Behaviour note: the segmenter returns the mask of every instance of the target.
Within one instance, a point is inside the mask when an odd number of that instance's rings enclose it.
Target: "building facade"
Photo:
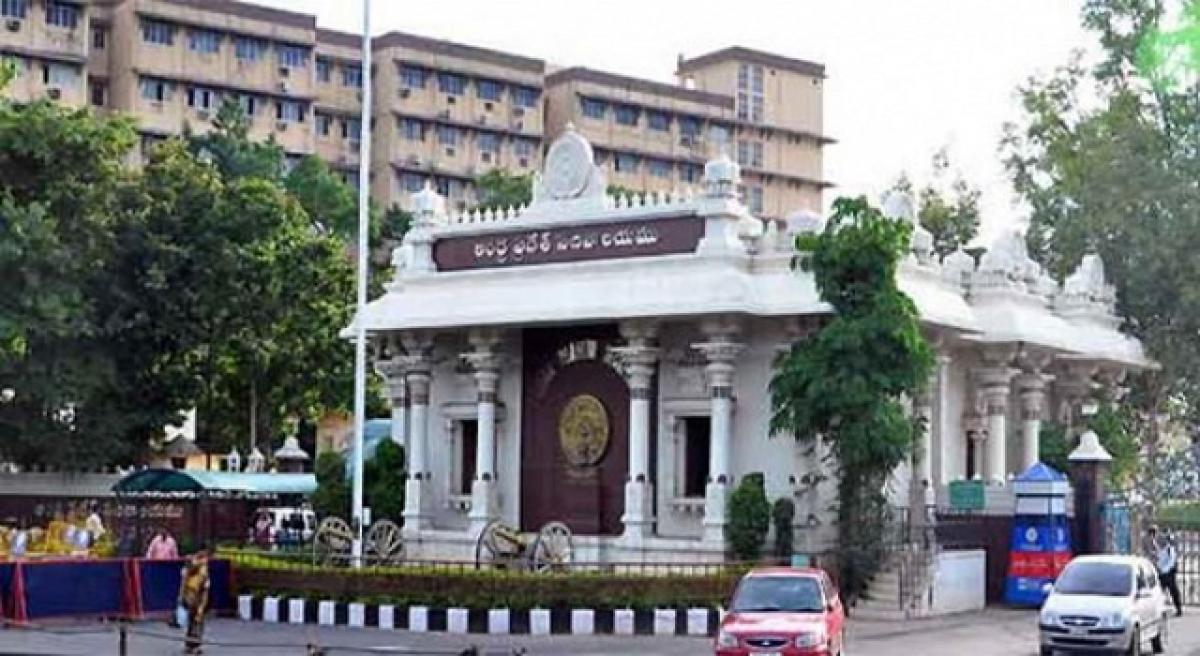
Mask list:
[[[18,73],[4,93],[19,100],[49,97],[71,105],[137,117],[144,148],[170,136],[209,130],[223,100],[235,98],[249,115],[254,139],[275,138],[292,162],[309,155],[317,155],[357,186],[363,83],[374,84],[372,195],[381,206],[403,205],[427,180],[459,211],[478,202],[475,179],[493,169],[528,175],[540,168],[546,142],[562,133],[569,122],[591,139],[612,182],[635,191],[667,192],[698,184],[703,163],[725,148],[743,164],[746,179],[741,191],[749,206],[766,217],[781,218],[796,210],[819,211],[824,187],[821,150],[832,141],[822,134],[822,89],[825,73],[821,65],[736,47],[678,62],[678,84],[651,82],[578,67],[549,72],[541,59],[396,32],[373,39],[374,74],[363,74],[360,37],[319,28],[313,16],[230,0],[2,0],[0,10],[0,53]]]
[[[724,559],[727,495],[744,476],[761,471],[770,498],[794,498],[796,543],[800,552],[821,552],[833,543],[833,486],[822,451],[770,432],[770,382],[776,355],[813,332],[830,309],[819,298],[812,274],[791,268],[795,235],[824,228],[820,220],[799,215],[785,225],[756,215],[737,199],[741,168],[725,156],[705,163],[698,195],[608,196],[606,171],[585,138],[568,128],[550,148],[530,206],[518,212],[455,214],[430,187],[414,196],[415,226],[394,256],[396,277],[363,317],[393,404],[393,438],[407,445],[410,465],[405,512],[409,554],[434,559],[471,559],[479,531],[496,519],[527,532],[560,520],[576,534],[574,558],[583,562],[696,561]],[[1127,370],[1148,366],[1140,345],[1117,331],[1113,293],[1098,258],[1090,254],[1061,286],[1028,257],[1020,234],[1005,235],[977,262],[961,250],[939,261],[932,251],[932,235],[918,226],[898,281],[920,311],[922,327],[939,356],[926,394],[912,400],[912,411],[928,419],[916,460],[898,470],[889,488],[896,506],[949,506],[949,483],[963,479],[987,480],[988,510],[1012,514],[1009,478],[1036,463],[1041,420],[1073,417],[1097,385],[1115,385]],[[912,204],[893,194],[884,209],[897,220],[912,220]]]

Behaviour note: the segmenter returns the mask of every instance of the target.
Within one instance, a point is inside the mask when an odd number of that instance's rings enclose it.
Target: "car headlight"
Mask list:
[[[806,633],[798,635],[794,641],[795,646],[799,648],[810,648],[819,646],[824,643],[825,638],[823,633],[816,632],[818,633]]]
[[[717,646],[721,648],[736,648],[738,645],[738,639],[736,635],[723,630],[718,632],[717,639]]]
[[[1059,618],[1058,614],[1052,611],[1042,611],[1040,619],[1041,624],[1049,626],[1055,626],[1059,624]]]
[[[1108,628],[1124,628],[1127,623],[1127,618],[1125,614],[1120,612],[1114,612],[1102,618],[1102,624]]]

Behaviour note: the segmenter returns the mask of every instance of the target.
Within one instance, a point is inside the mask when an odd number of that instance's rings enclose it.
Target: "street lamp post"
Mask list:
[[[372,62],[370,20],[370,0],[363,0],[362,67],[362,104],[360,125],[358,246],[357,253],[357,294],[355,330],[354,412],[352,504],[353,535],[352,550],[352,562],[355,567],[361,567],[363,550],[363,454],[366,383],[365,379],[366,357],[366,339],[365,310],[366,306],[369,250],[369,201],[372,106]]]

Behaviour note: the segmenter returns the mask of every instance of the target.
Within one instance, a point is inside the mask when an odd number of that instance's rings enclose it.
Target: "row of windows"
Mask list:
[[[761,123],[764,119],[764,66],[742,63],[739,67],[737,84],[738,88],[736,99],[736,114],[739,119],[755,123]]]
[[[341,82],[343,86],[357,88],[362,88],[363,80],[363,74],[361,65],[357,64],[343,64],[341,67]],[[330,59],[323,57],[316,57],[316,71],[318,82],[328,83],[332,81],[332,72],[334,65]]]
[[[439,92],[454,95],[463,95],[468,85],[468,78],[463,75],[443,71],[439,72],[403,63],[399,68],[401,87],[408,89],[425,89],[430,77],[436,76]],[[477,97],[489,101],[499,101],[504,97],[505,89],[509,90],[513,104],[520,107],[532,108],[538,104],[541,94],[540,89],[519,85],[508,85],[499,81],[483,78],[474,78],[474,84]]]
[[[737,161],[740,165],[761,168],[763,167],[763,154],[764,150],[762,142],[754,141],[739,140],[737,144]]]
[[[242,107],[248,116],[253,117],[258,115],[260,108],[265,108],[269,103],[274,103],[276,120],[300,123],[305,122],[308,111],[308,104],[300,101],[282,100],[271,100],[258,96],[234,92],[226,92],[206,87],[189,85],[185,89],[184,96],[187,106],[199,110],[212,110],[220,106],[226,97],[234,98]],[[142,98],[155,102],[165,102],[173,99],[178,86],[173,82],[157,78],[143,77],[140,81],[140,91]]]
[[[187,42],[189,50],[203,54],[218,54],[226,38],[226,34],[216,31],[190,27],[187,31]],[[144,19],[141,24],[143,39],[147,43],[165,46],[174,46],[179,27],[167,22]],[[249,61],[257,61],[264,58],[271,45],[266,39],[238,35],[228,37],[233,40],[235,56],[240,60]],[[292,68],[305,68],[311,55],[311,48],[307,46],[282,43],[274,43],[279,65]]]
[[[476,146],[480,151],[498,153],[503,136],[499,133],[482,130],[472,131],[454,126],[429,124],[417,119],[401,117],[396,120],[398,129],[405,140],[425,142],[427,133],[432,132],[440,145],[450,147],[465,143],[467,135],[473,133]],[[525,158],[531,157],[539,145],[537,140],[521,138],[512,138],[514,154],[518,157]]]
[[[42,83],[47,86],[63,89],[72,89],[81,83],[82,75],[82,68],[76,65],[53,62],[42,62],[40,68]],[[26,58],[12,55],[6,55],[2,58],[14,71],[15,77],[20,78],[25,77],[33,66],[33,62]]]
[[[605,121],[611,108],[616,123],[632,127],[638,126],[641,122],[641,117],[645,114],[645,125],[652,130],[669,132],[673,121],[678,122],[681,135],[687,137],[698,137],[702,131],[703,118],[687,115],[675,115],[666,111],[644,108],[633,105],[618,103],[612,103],[602,100],[584,97],[579,99],[581,112],[585,117]],[[729,128],[724,126],[712,126],[727,137]]]
[[[638,173],[644,163],[647,172],[653,177],[664,178],[670,178],[677,167],[681,181],[690,183],[699,182],[703,174],[703,169],[701,165],[684,162],[677,163],[669,160],[651,157],[625,152],[613,152],[597,150],[596,155],[597,163],[603,165],[611,161],[612,168],[615,172],[632,175]]]
[[[57,0],[47,0],[45,10],[46,23],[49,25],[73,29],[78,26],[81,10],[78,5]],[[29,0],[0,0],[0,15],[7,18],[24,19],[28,16]]]
[[[329,137],[334,131],[333,127],[335,123],[339,126],[340,135],[342,139],[357,142],[361,140],[362,126],[361,119],[353,117],[343,117],[335,119],[332,115],[320,112],[314,112],[314,118],[317,134],[323,137]]]

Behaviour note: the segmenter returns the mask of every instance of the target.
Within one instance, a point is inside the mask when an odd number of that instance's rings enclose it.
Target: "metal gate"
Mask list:
[[[1158,523],[1159,531],[1175,541],[1178,557],[1177,581],[1185,604],[1194,605],[1200,604],[1200,523],[1190,522],[1171,521]]]

